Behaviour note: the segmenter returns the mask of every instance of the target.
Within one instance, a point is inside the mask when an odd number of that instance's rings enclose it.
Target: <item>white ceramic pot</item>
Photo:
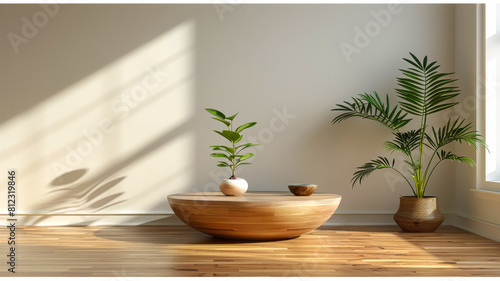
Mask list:
[[[246,180],[242,178],[237,178],[235,179],[225,179],[220,183],[219,187],[222,193],[226,195],[227,196],[241,196],[246,192],[248,188],[248,184]]]

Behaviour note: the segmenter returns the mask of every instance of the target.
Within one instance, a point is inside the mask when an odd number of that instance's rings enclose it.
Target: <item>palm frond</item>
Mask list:
[[[401,69],[399,70],[407,77],[397,78],[398,84],[401,88],[395,90],[401,100],[400,105],[402,109],[411,114],[419,116],[425,116],[451,107],[457,104],[457,102],[444,102],[460,94],[459,93],[458,87],[448,85],[457,80],[453,79],[445,78],[455,73],[441,73],[436,70],[441,66],[436,65],[436,61],[427,64],[427,55],[422,62],[414,55],[410,53],[414,61],[407,59],[403,59],[413,66],[407,70]]]
[[[475,167],[476,163],[471,159],[467,157],[458,156],[450,152],[447,152],[443,150],[442,149],[438,155],[438,157],[440,161],[447,160],[456,161],[461,163],[465,163],[471,166],[471,167]]]
[[[418,162],[420,161],[413,162],[409,162],[411,161],[404,160],[404,161],[408,166],[411,170],[409,171],[412,173],[412,177],[414,175],[415,171],[420,169],[421,167],[420,163]]]
[[[411,156],[413,150],[419,147],[420,135],[420,130],[411,130],[403,133],[397,132],[393,132],[395,139],[392,141],[387,141],[383,144],[383,148],[387,151],[392,152],[396,151],[401,152],[407,155],[407,156]]]
[[[453,123],[449,119],[446,125],[442,127],[437,130],[432,126],[432,135],[430,136],[426,134],[426,139],[431,147],[436,151],[440,148],[452,142],[457,141],[460,143],[465,142],[473,146],[478,150],[478,143],[479,143],[486,147],[486,143],[482,140],[482,136],[476,131],[472,130],[472,124],[470,123],[464,125],[465,120],[461,120],[458,117]]]
[[[391,109],[388,95],[386,95],[386,102],[384,103],[376,92],[373,92],[373,95],[367,94],[360,94],[358,98],[352,97],[353,102],[349,102],[345,101],[344,104],[337,104],[337,108],[332,109],[332,111],[341,111],[345,112],[332,119],[332,123],[337,123],[353,117],[360,117],[377,121],[393,130],[398,130],[412,120],[404,118],[408,115],[396,106],[392,109]]]
[[[464,163],[470,165],[471,167],[475,167],[476,163],[471,159],[467,157],[459,156],[456,155],[450,152],[445,151],[440,149],[439,153],[436,153],[438,157],[439,160],[434,166],[430,172],[430,174],[426,177],[425,184],[424,183],[422,194],[424,194],[429,180],[437,167],[442,161],[447,160],[456,161],[460,163]],[[427,175],[427,170],[426,173]]]
[[[362,181],[366,176],[367,176],[371,174],[372,172],[376,170],[390,168],[394,168],[395,162],[394,158],[391,163],[387,158],[383,157],[377,157],[379,158],[369,161],[371,162],[366,163],[362,166],[358,167],[358,171],[355,172],[351,181],[353,187],[357,181],[360,185]]]

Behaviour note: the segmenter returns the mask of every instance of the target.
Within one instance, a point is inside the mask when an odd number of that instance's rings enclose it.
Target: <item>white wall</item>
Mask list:
[[[350,180],[356,167],[383,153],[380,145],[391,135],[384,127],[365,120],[351,120],[339,125],[329,124],[335,115],[329,109],[359,93],[375,91],[393,96],[399,69],[408,66],[402,59],[410,52],[439,61],[444,71],[453,71],[455,67],[454,5],[331,5],[61,5],[42,8],[38,5],[0,5],[0,34],[4,35],[0,48],[2,99],[0,114],[1,171],[16,168],[19,176],[18,211],[26,224],[131,224],[175,221],[166,199],[167,194],[198,191],[216,191],[217,182],[224,172],[209,155],[208,146],[222,141],[212,130],[219,126],[202,108],[213,107],[229,114],[239,112],[236,122],[258,121],[258,125],[246,132],[246,137],[261,143],[251,164],[238,173],[250,183],[250,191],[287,191],[287,183],[310,182],[319,184],[319,192],[342,194],[343,200],[331,223],[390,223],[398,205],[398,194],[409,195],[411,190],[391,172],[374,173],[362,185],[351,189]],[[454,211],[453,166],[442,166],[430,184],[428,195],[439,195],[441,212],[448,214]],[[340,47],[348,44],[356,48],[356,53],[346,56]],[[363,39],[358,30],[366,29],[372,35]],[[1,211],[6,210],[6,200],[0,200]]]

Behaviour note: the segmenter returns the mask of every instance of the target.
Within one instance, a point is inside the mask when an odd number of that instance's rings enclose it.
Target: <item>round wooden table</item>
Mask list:
[[[186,224],[199,231],[219,238],[241,240],[277,240],[297,237],[318,227],[328,220],[336,210],[341,200],[341,196],[334,194],[313,194],[309,196],[296,196],[288,192],[249,192],[240,197],[226,196],[219,192],[201,192],[199,193],[185,193],[168,195],[168,201],[176,215]]]

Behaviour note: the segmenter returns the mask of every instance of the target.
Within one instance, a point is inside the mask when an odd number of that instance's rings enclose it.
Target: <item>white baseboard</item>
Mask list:
[[[173,214],[101,214],[97,215],[93,214],[19,214],[15,215],[17,220],[16,225],[21,226],[29,226],[33,225],[48,226],[71,226],[124,225],[128,226],[141,225],[185,225]],[[393,218],[393,214],[385,213],[342,213],[335,214],[323,225],[395,225]],[[451,225],[453,220],[453,216],[445,213],[445,220],[443,225]],[[7,223],[7,216],[4,216],[1,221]]]
[[[106,225],[123,226],[148,225],[183,225],[185,224],[173,214],[101,214],[97,215],[93,214],[16,214],[16,225],[19,226],[92,226]],[[4,216],[1,220],[6,223],[8,217]]]
[[[472,233],[500,242],[500,225],[474,218],[463,215],[454,215],[453,222],[453,226],[457,227]]]

